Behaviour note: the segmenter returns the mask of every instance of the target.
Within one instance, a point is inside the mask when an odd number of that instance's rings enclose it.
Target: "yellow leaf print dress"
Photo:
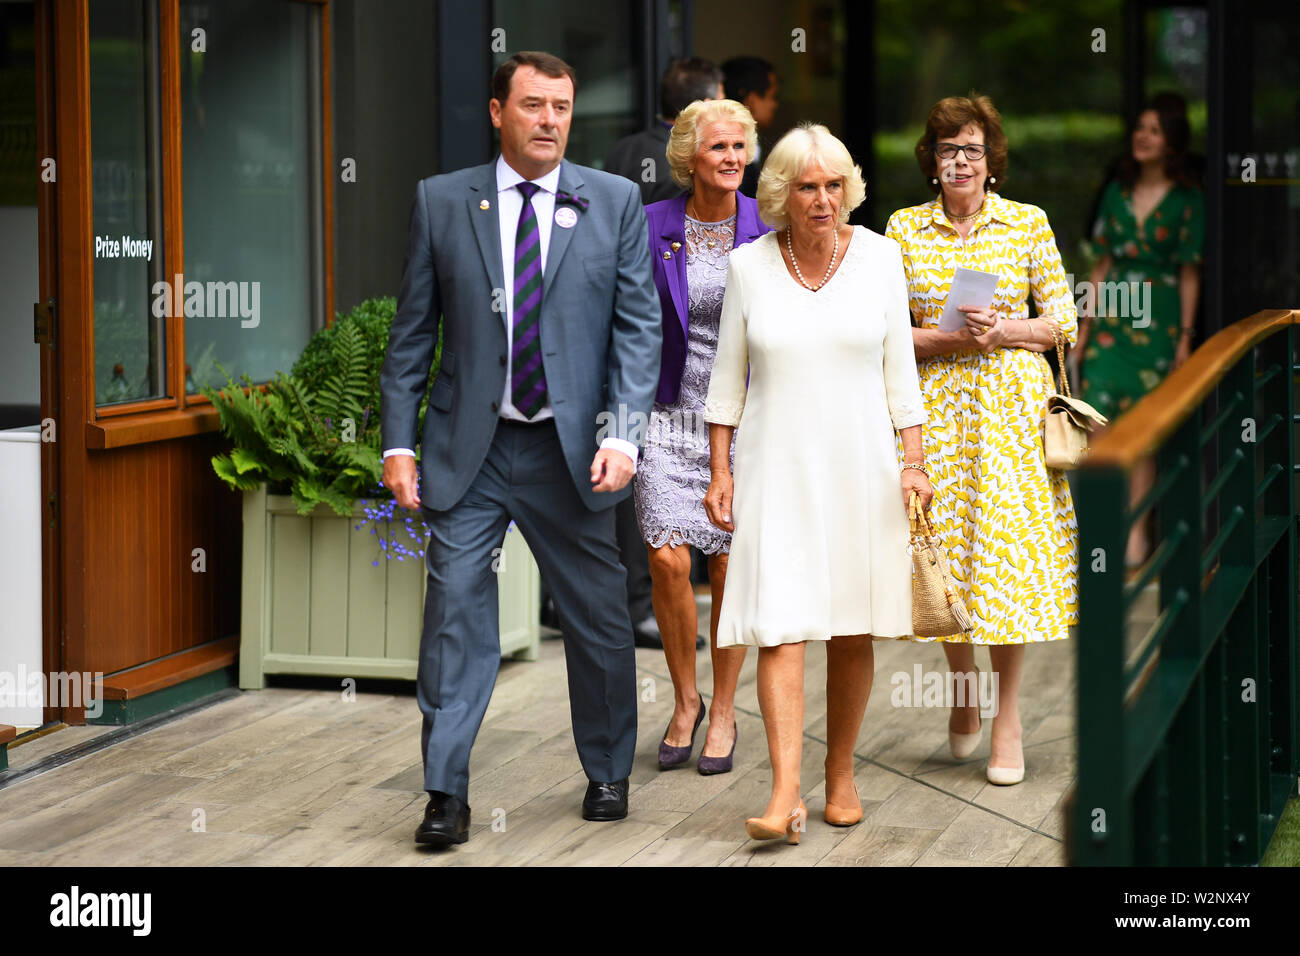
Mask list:
[[[1011,645],[1064,639],[1078,618],[1077,523],[1065,472],[1045,467],[1042,438],[1045,403],[1053,388],[1050,368],[1044,354],[1019,347],[999,347],[988,355],[975,348],[916,361],[927,412],[924,448],[934,494],[930,517],[974,623],[969,635],[912,639]],[[1036,206],[1014,202],[990,192],[964,241],[953,228],[938,200],[894,212],[885,234],[901,244],[914,326],[936,329],[957,265],[999,274],[993,308],[1005,317],[1026,320],[1031,292],[1039,318],[1055,321],[1071,344],[1077,337],[1077,312],[1046,215]]]

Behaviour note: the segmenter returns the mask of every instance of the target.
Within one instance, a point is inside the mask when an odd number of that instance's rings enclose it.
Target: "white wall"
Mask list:
[[[24,729],[41,725],[41,708],[25,698],[31,676],[42,671],[42,614],[40,462],[40,437],[36,426],[20,429],[0,430],[0,683],[0,722]]]

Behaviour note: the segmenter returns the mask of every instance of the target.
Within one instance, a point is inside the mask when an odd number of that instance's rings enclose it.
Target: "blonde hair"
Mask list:
[[[839,210],[839,222],[847,222],[851,212],[864,201],[867,189],[859,166],[854,163],[846,146],[823,125],[804,123],[793,129],[780,139],[770,152],[758,180],[756,195],[761,218],[775,229],[785,228],[790,221],[787,211],[790,186],[814,163],[818,162],[831,173],[844,179],[843,196]]]
[[[699,148],[701,127],[710,122],[737,122],[743,127],[747,160],[755,155],[757,148],[756,124],[749,110],[741,103],[729,99],[695,100],[679,112],[674,122],[666,151],[666,156],[674,182],[685,189],[692,189],[694,181],[692,171]]]

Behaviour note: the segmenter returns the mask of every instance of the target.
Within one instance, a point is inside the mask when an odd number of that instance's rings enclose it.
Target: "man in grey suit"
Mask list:
[[[495,565],[509,521],[516,521],[552,590],[563,626],[574,739],[588,783],[583,818],[606,821],[626,817],[628,780],[637,734],[633,635],[625,601],[625,576],[614,541],[614,504],[626,497],[657,382],[661,347],[660,310],[652,279],[646,220],[636,186],[623,178],[563,161],[576,90],[573,68],[550,54],[527,52],[513,55],[494,75],[490,114],[501,139],[501,154],[494,163],[428,178],[417,185],[402,284],[381,378],[384,481],[403,508],[420,507],[432,531],[426,557],[428,580],[418,672],[425,788],[431,795],[415,840],[435,846],[466,842],[469,827],[468,774],[470,751],[488,704],[500,661]],[[418,487],[414,454],[419,407],[437,342],[440,316],[443,339],[440,370],[429,392]]]

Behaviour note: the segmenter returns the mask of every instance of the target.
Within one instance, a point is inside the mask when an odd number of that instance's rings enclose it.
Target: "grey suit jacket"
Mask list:
[[[416,186],[404,272],[381,377],[381,423],[383,448],[416,447],[418,411],[433,358],[441,315],[443,338],[440,370],[432,385],[421,437],[421,498],[424,507],[446,511],[460,500],[485,460],[499,417],[498,405],[505,385],[507,343],[502,296],[511,294],[511,278],[503,275],[494,162],[424,179]],[[540,324],[543,367],[558,436],[573,484],[586,506],[595,512],[613,505],[630,493],[630,486],[613,493],[591,491],[590,466],[602,438],[617,436],[640,446],[658,380],[662,338],[660,305],[653,282],[645,216],[636,186],[624,178],[563,161],[558,189],[588,202],[571,229],[553,223],[544,276]]]

